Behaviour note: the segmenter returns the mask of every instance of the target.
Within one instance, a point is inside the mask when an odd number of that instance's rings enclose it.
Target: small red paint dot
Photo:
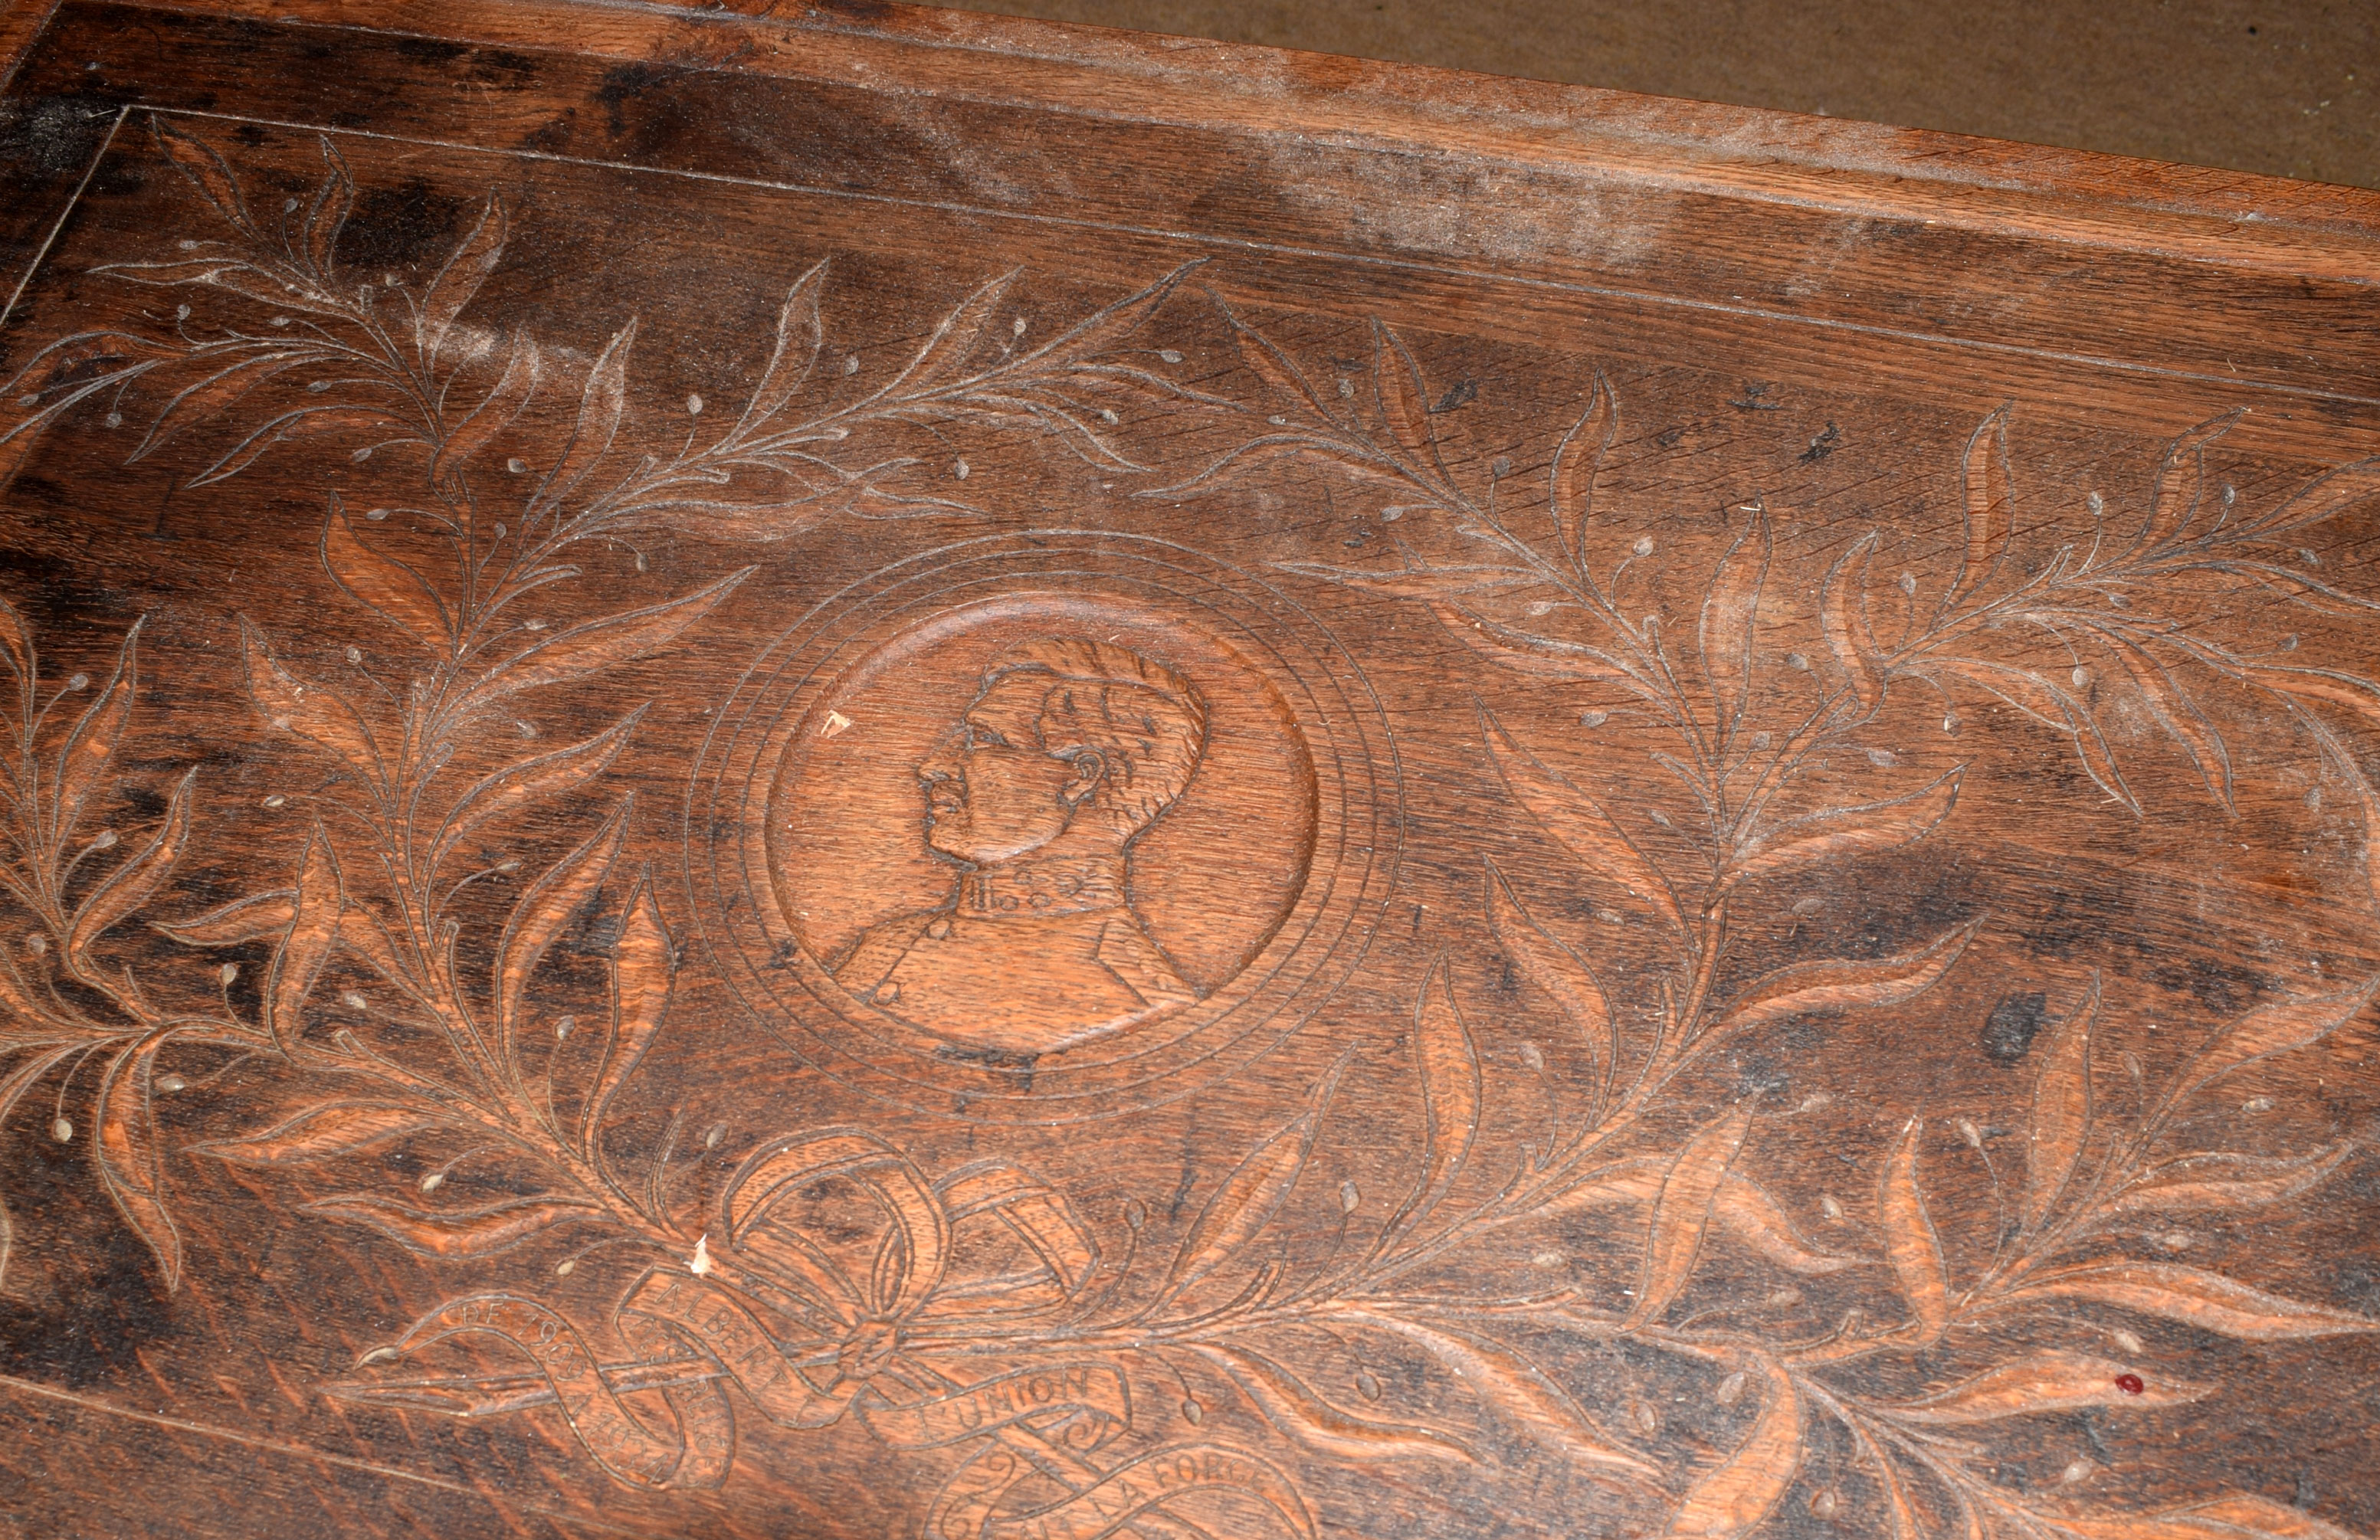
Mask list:
[[[2116,1377],[2115,1384],[2119,1390],[2129,1396],[2137,1396],[2143,1394],[2145,1388],[2144,1381],[2138,1375],[2127,1373]]]

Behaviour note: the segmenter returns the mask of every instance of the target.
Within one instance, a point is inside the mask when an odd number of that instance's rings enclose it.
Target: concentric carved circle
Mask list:
[[[705,748],[688,819],[697,913],[724,976],[750,1013],[807,1060],[849,1085],[919,1109],[980,1120],[1062,1122],[1111,1116],[1184,1095],[1243,1066],[1308,1019],[1361,956],[1394,874],[1399,804],[1393,750],[1355,661],[1315,618],[1255,576],[1171,541],[1100,533],[1048,530],[945,545],[873,574],[814,607],[747,673]]]

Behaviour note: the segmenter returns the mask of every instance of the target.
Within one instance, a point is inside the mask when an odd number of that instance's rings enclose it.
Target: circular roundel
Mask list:
[[[703,749],[688,822],[697,915],[724,976],[748,1011],[805,1059],[849,1085],[921,1110],[986,1121],[1063,1122],[1111,1116],[1184,1095],[1242,1066],[1305,1023],[1358,962],[1393,879],[1400,807],[1393,753],[1378,706],[1353,659],[1314,617],[1254,576],[1170,541],[1102,533],[1044,530],[946,545],[874,573],[811,608],[747,674]]]

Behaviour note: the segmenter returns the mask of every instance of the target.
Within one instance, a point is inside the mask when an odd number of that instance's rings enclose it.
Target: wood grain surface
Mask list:
[[[0,164],[0,1526],[27,1535],[1380,1536],[1875,1534],[1907,1540],[2329,1540],[2380,1531],[2380,1073],[2375,1050],[2380,611],[2380,198],[2218,174],[1378,66],[902,9],[67,2],[9,12]]]

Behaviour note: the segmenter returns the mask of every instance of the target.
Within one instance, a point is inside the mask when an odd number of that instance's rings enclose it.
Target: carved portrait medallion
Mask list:
[[[1145,539],[1060,532],[966,541],[888,568],[812,610],[746,680],[706,755],[711,858],[698,869],[707,922],[748,1006],[813,1062],[879,1093],[971,1117],[1097,1118],[1178,1096],[1242,1064],[1305,1020],[1361,952],[1394,851],[1393,762],[1358,670],[1323,627],[1261,582],[1180,546]]]

